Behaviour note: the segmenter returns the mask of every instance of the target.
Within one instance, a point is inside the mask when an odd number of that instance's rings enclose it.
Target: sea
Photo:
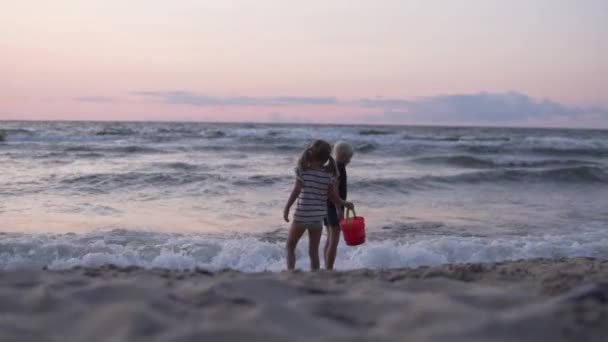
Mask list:
[[[341,242],[335,267],[339,269],[412,267],[450,263],[488,262],[532,258],[591,257],[608,258],[608,131],[592,130],[513,128],[256,124],[128,122],[0,122],[0,270],[35,268],[63,269],[77,266],[96,267],[108,264],[149,268],[190,269],[198,267],[212,270],[233,269],[245,272],[284,270],[284,245],[289,225],[283,221],[282,211],[295,181],[294,169],[301,152],[313,139],[346,140],[354,146],[355,154],[348,168],[348,199],[355,204],[356,214],[366,219],[367,243],[352,248]],[[305,236],[298,247],[297,268],[308,269],[307,240]]]

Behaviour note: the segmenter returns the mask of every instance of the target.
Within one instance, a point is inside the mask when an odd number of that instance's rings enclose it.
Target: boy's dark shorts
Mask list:
[[[340,220],[337,211],[338,210],[334,207],[329,207],[328,205],[327,209],[327,213],[325,218],[324,221],[325,226],[330,227],[339,227],[339,222]]]

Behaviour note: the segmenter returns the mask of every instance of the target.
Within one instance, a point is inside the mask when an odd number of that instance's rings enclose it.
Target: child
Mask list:
[[[327,202],[327,215],[325,219],[325,223],[327,230],[327,238],[324,250],[324,259],[326,269],[331,270],[333,269],[340,237],[340,231],[339,222],[344,214],[344,208],[335,206],[333,202]],[[336,184],[339,195],[342,200],[346,200],[347,194],[347,179],[346,166],[349,164],[354,153],[351,145],[344,141],[338,141],[333,148],[333,154],[337,165],[338,177]]]
[[[331,155],[331,146],[323,140],[316,140],[301,154],[296,170],[296,182],[284,210],[284,220],[289,223],[289,210],[297,198],[298,200],[286,244],[286,261],[288,270],[293,270],[295,266],[295,249],[299,240],[306,230],[308,230],[309,240],[309,253],[311,270],[319,270],[319,257],[318,252],[320,240],[322,233],[322,220],[326,216],[328,199],[332,201],[339,207],[353,208],[352,203],[341,200],[336,192],[333,182],[337,173],[335,163]]]

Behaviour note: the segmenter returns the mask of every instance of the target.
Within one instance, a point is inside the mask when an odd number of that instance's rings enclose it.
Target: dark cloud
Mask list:
[[[419,98],[410,100],[400,99],[365,99],[360,101],[361,106],[384,109],[385,119],[395,122],[411,121],[432,123],[436,122],[463,123],[472,122],[505,123],[549,119],[560,117],[569,118],[569,119],[591,115],[608,116],[608,110],[603,108],[583,108],[563,105],[547,99],[537,100],[516,92],[502,93],[484,93],[464,95],[444,95]]]
[[[75,101],[84,102],[107,103],[110,103],[117,102],[117,100],[113,98],[102,96],[83,96],[81,97],[74,98]]]
[[[172,104],[180,104],[205,107],[220,107],[243,106],[304,106],[327,105],[335,105],[339,104],[338,100],[334,97],[308,97],[290,96],[268,97],[253,97],[239,96],[221,97],[211,96],[185,91],[141,91],[132,93],[136,95],[153,97],[158,99],[165,103]]]

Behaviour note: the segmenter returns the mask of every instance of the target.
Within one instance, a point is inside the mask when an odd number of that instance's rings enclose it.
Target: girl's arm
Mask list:
[[[286,204],[284,210],[284,214],[283,212],[285,222],[289,222],[289,212],[291,207],[301,192],[302,186],[301,181],[297,180],[292,191],[290,196]]]

